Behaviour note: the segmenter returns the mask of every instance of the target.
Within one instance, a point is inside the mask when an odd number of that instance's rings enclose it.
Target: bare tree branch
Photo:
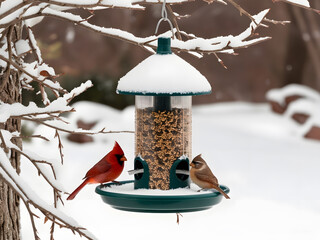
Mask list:
[[[36,76],[34,76],[20,66],[16,63],[8,59],[1,55],[0,54],[0,59],[9,63],[15,68],[28,76],[32,78],[33,81],[37,82],[42,85],[54,90],[64,93],[67,91],[62,88],[56,88],[50,85],[49,86],[47,82],[46,84],[43,79],[43,81],[38,79]]]
[[[13,136],[13,138],[40,138],[46,141],[49,141],[49,139],[45,137],[40,135],[36,135],[26,136],[21,135],[19,136]]]
[[[53,125],[43,121],[41,121],[37,119],[29,118],[25,117],[21,117],[22,120],[25,120],[35,122],[57,130],[60,131],[73,134],[91,135],[93,135],[101,133],[105,134],[122,133],[134,133],[134,131],[105,131],[105,128],[104,128],[99,131],[94,132],[92,131],[85,130],[81,131],[75,130],[76,131],[66,129],[56,126]]]
[[[36,13],[31,15],[25,16],[21,19],[19,21],[41,16],[50,16],[64,20],[68,21],[92,31],[96,32],[100,34],[133,44],[147,49],[151,48],[156,49],[156,43],[151,44],[152,42],[151,40],[157,37],[153,36],[145,38],[141,38],[137,37],[132,34],[125,31],[120,30],[116,30],[116,32],[114,28],[109,28],[99,27],[91,24],[85,21],[81,16],[69,13],[65,13],[43,7]],[[261,42],[270,39],[269,37],[264,37],[266,38],[261,38],[256,41],[248,41],[248,43],[238,47],[234,46],[225,45],[218,49],[211,50],[201,49],[197,46],[191,49],[186,47],[186,46],[182,41],[179,43],[179,47],[176,47],[173,40],[172,45],[172,50],[176,52],[180,51],[187,52],[210,53],[217,52],[226,49],[238,48],[242,48],[250,46]],[[258,25],[255,20],[254,22],[256,26],[252,31],[253,32],[257,27],[261,25],[261,21]],[[0,28],[7,26],[0,24]],[[218,43],[215,44],[217,47]]]
[[[31,211],[30,206],[31,205],[39,210],[46,217],[51,221],[56,223],[57,224],[61,227],[70,229],[73,233],[76,232],[81,236],[85,237],[90,240],[94,239],[82,230],[86,230],[85,229],[80,227],[73,226],[53,212],[49,211],[34,201],[32,199],[26,191],[15,180],[18,175],[14,176],[7,171],[7,169],[0,161],[0,169],[1,170],[5,173],[7,177],[4,177],[0,170],[0,176],[0,178],[1,176],[8,185],[9,185],[12,190],[16,192],[25,204],[29,213],[31,217],[32,227],[33,225],[34,236],[36,240],[39,239],[37,235],[37,231],[34,223],[33,216],[37,216]],[[7,178],[11,178],[9,182]]]
[[[22,155],[24,156],[31,161],[31,162],[37,170],[38,172],[52,188],[58,192],[61,193],[62,191],[55,186],[52,182],[46,175],[39,167],[37,164],[39,161],[34,159],[27,154],[23,151],[20,150],[16,148],[12,149],[18,152]],[[44,163],[50,165],[51,168],[53,173],[54,178],[56,179],[56,174],[54,168],[51,163],[45,161],[41,161],[41,163]]]
[[[257,24],[255,20],[251,14],[250,14],[245,10],[238,4],[235,1],[231,0],[224,0],[226,1],[233,5],[235,8],[239,10],[241,17],[242,15],[242,14],[246,16],[252,21]]]

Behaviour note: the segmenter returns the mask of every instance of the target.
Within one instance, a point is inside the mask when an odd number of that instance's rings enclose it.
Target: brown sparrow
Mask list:
[[[219,186],[217,178],[214,176],[204,159],[202,159],[201,154],[197,156],[196,156],[190,164],[191,168],[190,173],[191,180],[201,188],[199,191],[203,189],[212,189],[212,188],[220,192],[225,198],[230,199],[230,198]]]

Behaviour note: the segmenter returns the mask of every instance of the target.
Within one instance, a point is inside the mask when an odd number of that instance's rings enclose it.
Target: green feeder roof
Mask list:
[[[171,53],[170,44],[170,38],[158,38],[158,47],[157,54],[152,55],[143,61],[130,71],[118,81],[117,93],[123,94],[142,95],[167,95],[171,96],[192,95],[196,95],[211,94],[211,86],[205,77],[195,68],[177,55]]]

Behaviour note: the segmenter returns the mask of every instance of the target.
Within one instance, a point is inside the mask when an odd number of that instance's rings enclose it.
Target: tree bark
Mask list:
[[[3,179],[0,179],[0,240],[15,240],[20,239],[20,211],[19,206],[20,202],[19,198],[12,189],[10,189]],[[22,98],[21,93],[21,88],[19,78],[19,73],[11,69],[7,67],[0,69],[0,101],[11,104],[17,102],[21,102]],[[21,128],[21,124],[20,120],[9,119],[5,124],[0,124],[0,129],[4,129],[12,132],[16,131],[20,132]],[[14,151],[7,151],[10,158],[11,165],[16,169],[18,174],[20,173],[20,154]],[[12,44],[19,39],[21,39],[21,26],[15,26],[10,37]],[[12,140],[17,146],[22,147],[22,143],[20,139]]]

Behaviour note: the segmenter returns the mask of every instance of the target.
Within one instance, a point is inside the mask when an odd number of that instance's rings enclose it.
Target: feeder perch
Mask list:
[[[135,149],[134,170],[130,173],[134,174],[134,189],[156,189],[165,190],[190,187],[189,166],[189,161],[192,155],[191,141],[192,105],[192,95],[211,94],[211,87],[206,78],[187,62],[171,52],[171,38],[158,38],[158,44],[157,53],[147,58],[120,79],[117,89],[117,93],[135,95]],[[95,191],[102,195],[103,200],[115,207],[122,210],[152,212],[175,212],[196,211],[206,209],[222,200],[221,194],[213,191],[203,194],[176,196],[133,196],[129,194],[112,193],[99,187]],[[119,199],[123,197],[127,200],[122,203]],[[228,187],[223,187],[224,191],[229,192]],[[114,184],[107,184],[108,187]]]

